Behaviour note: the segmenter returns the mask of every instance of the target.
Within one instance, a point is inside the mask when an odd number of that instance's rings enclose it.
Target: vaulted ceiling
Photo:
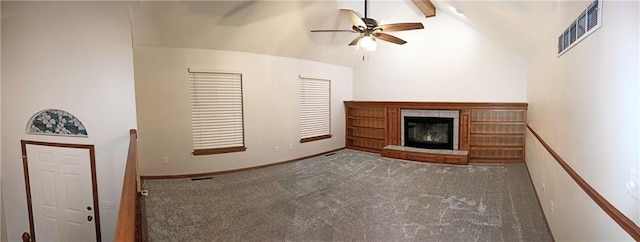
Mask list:
[[[172,1],[168,2],[148,1],[137,2],[130,5],[133,28],[134,47],[154,46],[242,51],[304,59],[349,66],[358,65],[363,53],[346,45],[358,35],[351,33],[309,33],[313,29],[350,29],[351,23],[346,17],[340,14],[339,9],[351,9],[364,16],[364,1],[356,1],[326,0],[322,1],[302,0],[296,1],[292,0],[282,1],[262,0],[258,1]],[[556,1],[490,1],[470,0],[468,1],[432,1],[438,10],[437,15],[447,14],[469,25],[505,47],[526,58],[551,31],[548,27],[555,17],[554,13],[556,5]],[[422,22],[426,29],[432,24],[411,0],[370,0],[368,12],[369,17],[376,19],[381,24],[397,22]],[[405,39],[410,43],[420,43],[419,39]],[[403,38],[403,32],[396,35]]]

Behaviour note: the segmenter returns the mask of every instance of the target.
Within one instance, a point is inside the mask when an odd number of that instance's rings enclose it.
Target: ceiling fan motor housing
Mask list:
[[[376,20],[369,18],[364,17],[366,18],[361,18],[365,24],[366,24],[367,28],[374,28],[378,26],[378,24]]]

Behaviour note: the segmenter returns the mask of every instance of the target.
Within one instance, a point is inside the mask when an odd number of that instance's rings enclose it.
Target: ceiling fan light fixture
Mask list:
[[[368,51],[375,51],[377,46],[375,39],[372,36],[368,35],[361,38],[358,44],[359,48]]]
[[[417,22],[408,22],[379,25],[375,19],[367,17],[367,0],[364,0],[365,6],[365,16],[362,17],[352,10],[348,9],[340,9],[341,12],[345,14],[350,18],[352,25],[350,30],[343,29],[339,30],[334,29],[332,30],[311,30],[311,32],[344,32],[359,33],[358,37],[349,42],[348,46],[357,46],[358,50],[367,51],[375,51],[377,47],[377,39],[399,45],[407,43],[406,41],[392,35],[388,34],[388,32],[394,32],[412,30],[424,29],[423,23]]]

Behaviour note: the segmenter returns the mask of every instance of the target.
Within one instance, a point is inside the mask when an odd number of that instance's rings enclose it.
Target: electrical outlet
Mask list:
[[[162,157],[162,163],[164,164],[168,164],[169,162],[168,157]]]
[[[550,203],[550,207],[551,213],[553,216],[554,212],[554,203],[551,199]]]
[[[542,183],[541,189],[544,194],[546,187],[545,183]]]
[[[275,148],[274,148],[277,154],[279,151],[279,146],[275,146]]]
[[[291,144],[289,144],[289,150],[292,150],[293,149],[293,145]]]
[[[106,209],[114,209],[115,207],[115,202],[113,201],[108,201],[102,200],[104,201],[100,201],[101,208]]]

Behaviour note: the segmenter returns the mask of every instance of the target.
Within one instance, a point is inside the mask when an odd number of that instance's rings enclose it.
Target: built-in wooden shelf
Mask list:
[[[478,157],[474,158],[473,157],[474,161],[473,163],[520,163],[525,161],[523,159],[513,158],[476,158]],[[468,158],[471,159],[471,157]]]
[[[494,133],[470,133],[474,136],[479,137],[524,137],[524,134],[518,133],[502,133],[498,134]]]
[[[473,121],[472,120],[473,124],[515,124],[519,125],[524,124],[520,121],[521,122],[511,121]]]
[[[355,119],[363,119],[372,120],[370,119],[379,120],[385,120],[385,118],[383,117],[369,117],[353,116],[349,116],[346,118]]]
[[[376,140],[383,141],[386,139],[382,138],[370,137],[360,136],[352,135],[347,138],[349,139],[365,139]]]
[[[470,158],[474,162],[524,162],[524,146],[525,142],[524,138],[526,114],[526,110],[511,110],[489,109],[473,109],[471,112],[471,118],[470,123],[471,127]]]
[[[375,152],[379,153],[382,148],[386,145],[386,140],[387,132],[386,128],[387,124],[386,115],[386,108],[382,107],[346,107],[347,120],[346,131],[347,136],[346,145],[347,147],[355,149]]]
[[[522,147],[518,145],[510,146],[505,145],[501,146],[488,146],[472,145],[471,148],[471,150],[522,150]]]
[[[350,129],[354,129],[352,130],[361,129],[372,129],[385,130],[385,128],[372,127],[360,126],[353,125],[353,126],[347,128]]]
[[[403,109],[434,110],[459,110],[459,126],[458,150],[468,151],[468,162],[494,163],[515,162],[524,162],[524,152],[527,104],[523,103],[467,103],[445,102],[381,102],[345,101],[346,123],[346,147],[353,149],[379,153],[388,152],[398,152],[391,150],[385,151],[384,147],[389,145],[396,146],[402,146],[401,113]],[[405,152],[399,156],[408,158],[410,156],[416,157],[420,156],[424,161],[434,158],[428,154]]]

